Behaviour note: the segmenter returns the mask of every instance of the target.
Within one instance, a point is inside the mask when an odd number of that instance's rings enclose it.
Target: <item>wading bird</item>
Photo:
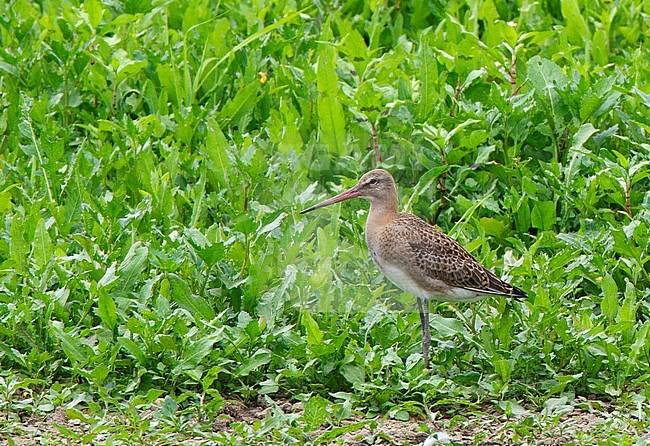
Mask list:
[[[430,338],[428,301],[432,299],[444,301],[470,302],[493,296],[526,297],[526,292],[503,281],[480,263],[456,241],[415,215],[398,211],[398,195],[393,177],[386,170],[376,169],[365,173],[354,187],[336,196],[303,210],[301,214],[349,199],[358,197],[370,200],[370,209],[367,219],[365,234],[370,255],[381,272],[397,286],[416,296],[422,328],[422,351],[424,367],[428,369]]]

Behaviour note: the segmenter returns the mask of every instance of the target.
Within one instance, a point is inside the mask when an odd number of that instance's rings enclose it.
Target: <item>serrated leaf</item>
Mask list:
[[[9,250],[12,259],[15,263],[17,269],[22,270],[25,266],[26,263],[29,258],[29,245],[25,239],[24,234],[24,220],[20,215],[16,214],[11,219],[11,228],[9,231]]]
[[[65,207],[65,219],[66,223],[72,223],[78,221],[80,215],[82,211],[82,200],[81,193],[79,187],[79,181],[75,174],[75,179],[66,190],[66,195],[64,203]]]

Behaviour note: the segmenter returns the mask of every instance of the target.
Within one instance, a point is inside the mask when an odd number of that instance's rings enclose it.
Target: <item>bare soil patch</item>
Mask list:
[[[509,418],[491,408],[471,413],[458,413],[448,416],[437,415],[433,421],[412,417],[407,421],[394,420],[386,416],[369,419],[356,415],[344,420],[340,426],[324,426],[311,435],[312,441],[328,445],[395,445],[450,444],[494,446],[525,445],[538,445],[551,446],[571,444],[590,444],[587,439],[599,438],[599,433],[605,436],[613,423],[619,423],[616,430],[626,432],[631,436],[650,440],[650,432],[634,432],[633,423],[623,424],[626,417],[614,407],[601,401],[586,401],[564,414],[557,420],[550,420],[541,413],[530,410],[516,418]],[[78,435],[89,430],[90,426],[77,419],[68,420],[64,409],[60,407],[44,416],[33,415],[20,421],[0,424],[0,446],[16,446],[67,444],[72,445],[85,444],[78,440]],[[302,403],[280,400],[273,408],[262,400],[255,404],[249,405],[238,402],[227,402],[212,422],[211,428],[214,433],[223,432],[232,434],[237,423],[251,424],[268,416],[268,411],[278,408],[288,415],[302,415]],[[184,444],[199,445],[206,441],[198,438],[186,438],[175,442],[170,435],[167,441],[155,441],[154,444]],[[333,435],[332,429],[354,427],[349,432]],[[99,434],[92,443],[99,444],[106,439],[106,434]],[[155,411],[147,411],[142,414],[142,419],[151,418]],[[120,426],[119,417],[115,416],[112,422],[114,426]],[[72,441],[70,433],[77,434],[77,439]]]

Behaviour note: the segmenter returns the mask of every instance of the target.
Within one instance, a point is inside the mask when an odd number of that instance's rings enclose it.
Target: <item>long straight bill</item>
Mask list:
[[[300,214],[304,214],[313,210],[321,208],[327,206],[359,196],[359,192],[353,188],[352,188],[334,197],[330,198],[308,208],[301,211]]]

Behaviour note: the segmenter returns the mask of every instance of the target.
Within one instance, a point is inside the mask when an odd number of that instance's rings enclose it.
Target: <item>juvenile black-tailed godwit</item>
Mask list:
[[[526,297],[526,292],[505,282],[481,264],[456,241],[415,215],[398,211],[398,195],[393,177],[386,170],[376,169],[365,173],[354,187],[336,196],[303,210],[300,214],[356,197],[369,199],[371,204],[367,219],[365,235],[370,255],[381,272],[400,288],[416,296],[422,327],[422,351],[424,367],[428,369],[430,338],[428,301],[432,299],[446,301],[471,302],[495,295],[522,298]]]

